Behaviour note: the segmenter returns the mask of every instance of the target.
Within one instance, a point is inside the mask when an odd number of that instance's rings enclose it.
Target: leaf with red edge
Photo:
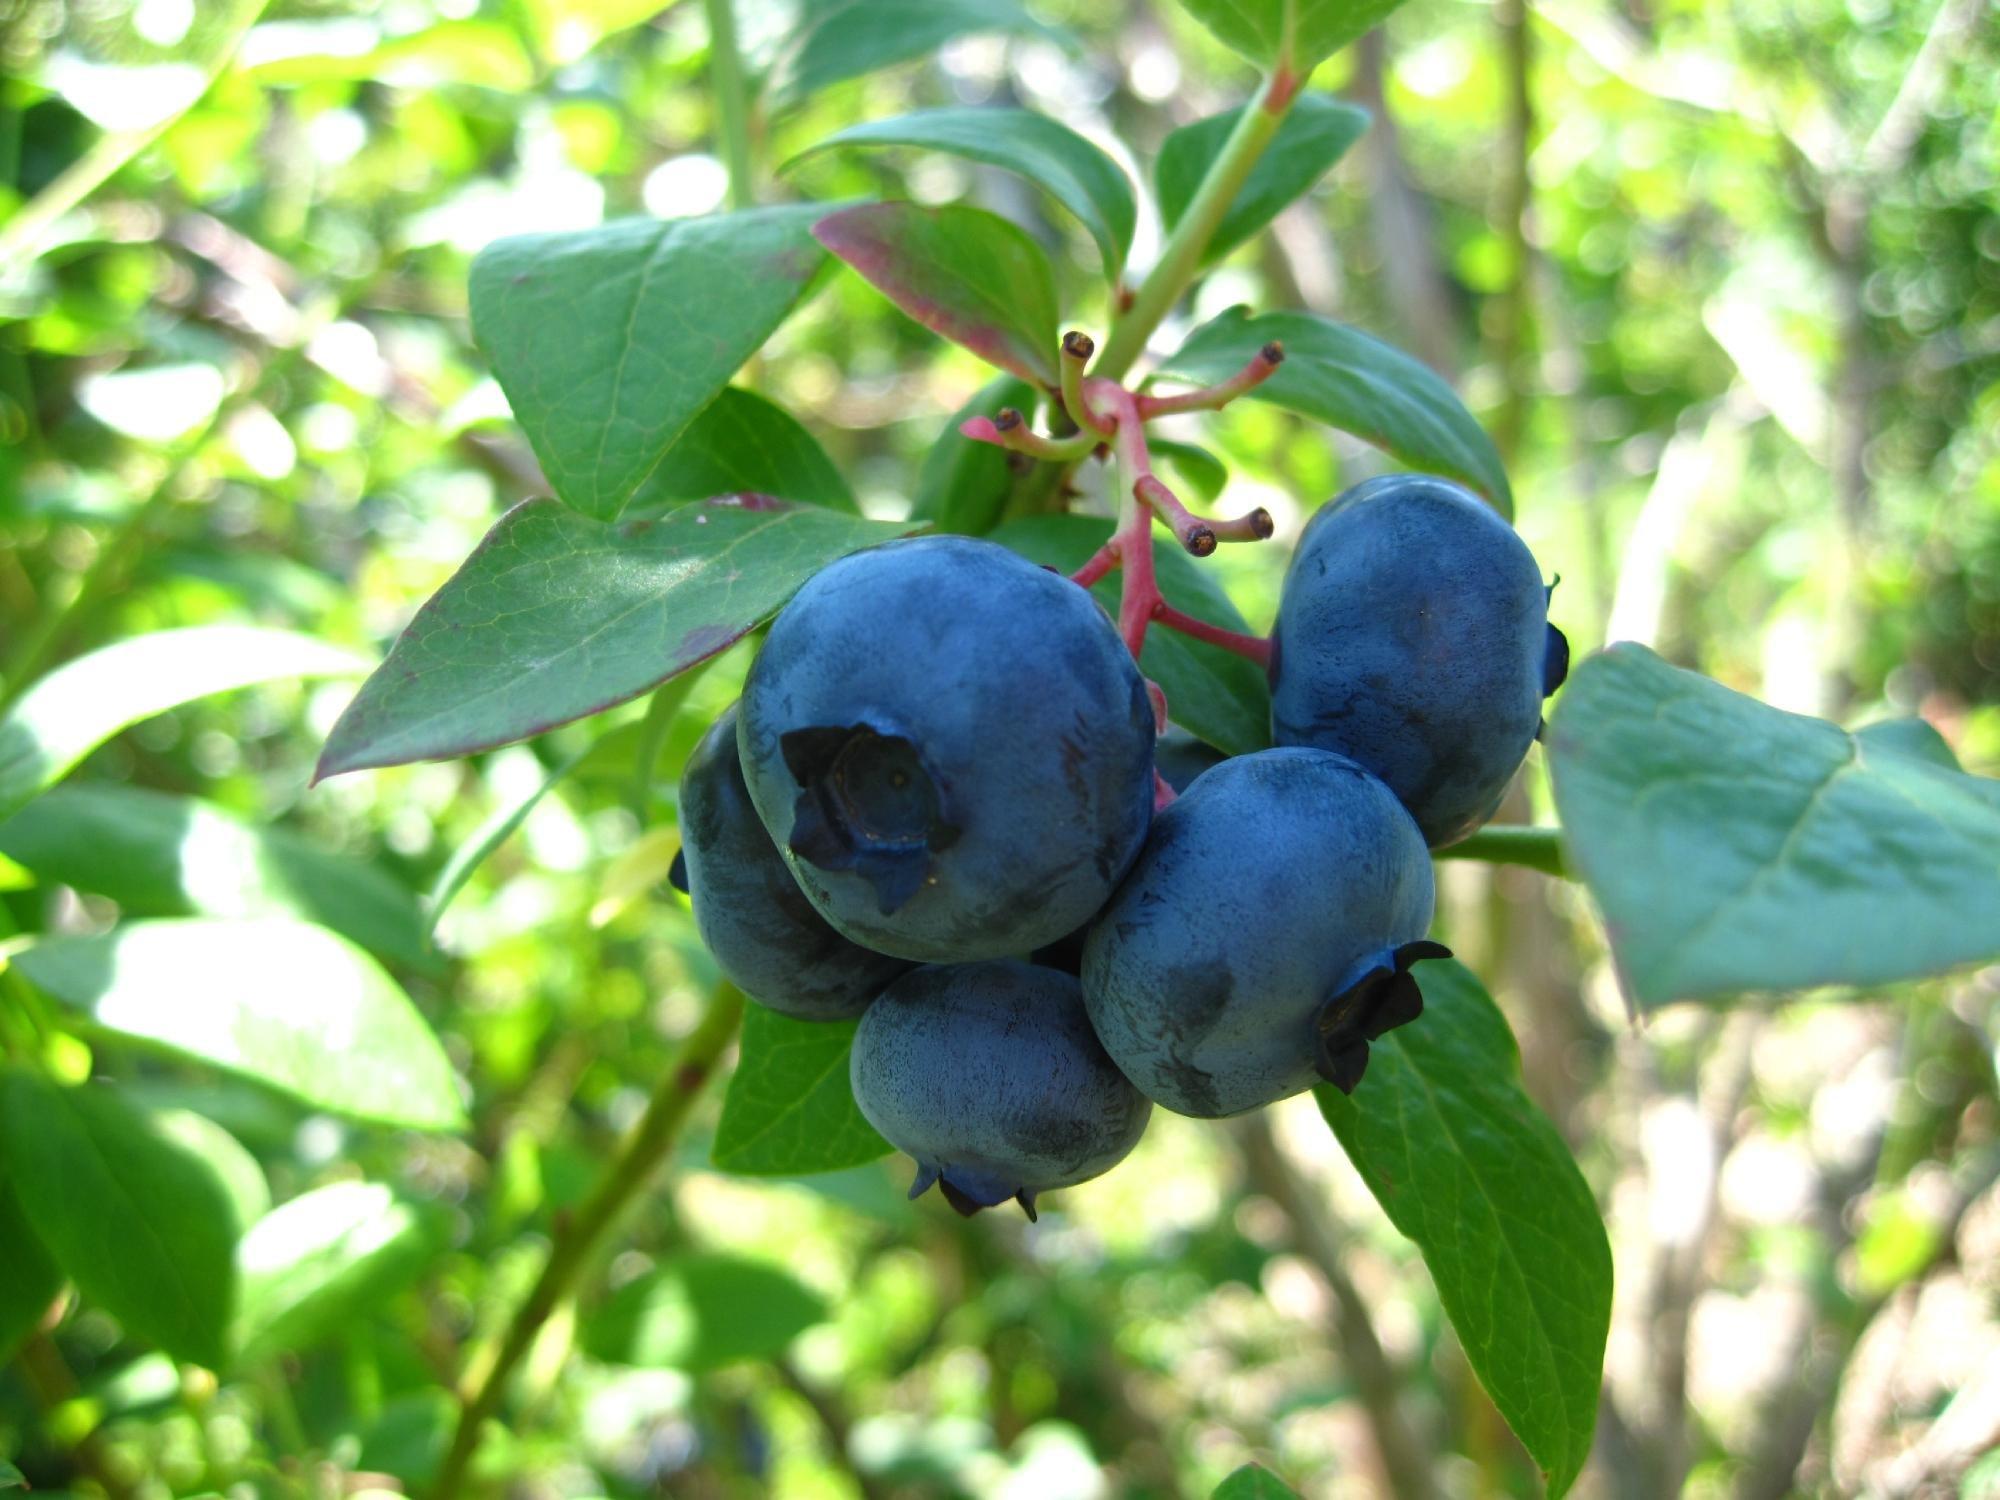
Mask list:
[[[722,650],[774,614],[813,573],[843,555],[921,528],[921,523],[882,523],[760,496],[682,505],[659,519],[605,525],[544,499],[526,502],[503,516],[452,578],[427,602],[336,724],[321,758],[317,776],[459,755],[506,744],[629,700]]]
[[[1053,272],[1043,250],[1024,230],[998,215],[960,205],[926,207],[904,202],[859,205],[827,216],[813,225],[813,235],[827,250],[853,268],[909,316],[994,365],[1043,386],[1055,384],[1058,306]]]

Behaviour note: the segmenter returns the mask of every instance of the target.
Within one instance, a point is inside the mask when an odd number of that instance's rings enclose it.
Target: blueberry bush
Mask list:
[[[1996,71],[1977,7],[1706,21],[1377,0],[1187,0],[1100,16],[1000,3],[111,4],[0,1],[9,58],[0,232],[0,523],[0,1052],[0,1485],[92,1494],[1306,1495],[1991,1493],[2000,1132],[1991,1027],[2000,999],[2000,794],[1995,684],[1997,169],[1971,131]],[[1824,118],[1769,85],[1785,56],[1828,85]],[[1793,1297],[1729,1333],[1721,1285]],[[1498,137],[1499,193],[1447,148]],[[1504,128],[1425,115],[1500,94]],[[1577,91],[1576,121],[1536,121],[1534,90]],[[1723,1365],[1777,1362],[1737,1411]],[[1655,171],[1702,149],[1705,197]],[[1447,379],[1469,327],[1484,381]]]

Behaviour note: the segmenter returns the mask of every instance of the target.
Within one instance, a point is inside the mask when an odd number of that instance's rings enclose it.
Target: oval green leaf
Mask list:
[[[786,108],[833,84],[934,53],[943,44],[959,36],[1005,32],[1063,40],[1064,34],[1039,22],[1014,0],[806,0],[797,25],[767,74],[766,92],[774,109]]]
[[[903,146],[935,150],[1017,173],[1050,194],[1078,219],[1099,248],[1107,284],[1118,284],[1136,225],[1136,201],[1130,181],[1115,161],[1081,135],[1047,116],[1016,108],[948,108],[921,112],[850,127],[807,149],[782,170],[820,152],[840,148]]]
[[[301,634],[253,627],[214,624],[132,637],[69,662],[34,683],[0,722],[0,819],[6,818],[69,772],[90,750],[129,725],[195,699],[275,679],[360,674],[367,666],[352,654]]]
[[[276,918],[237,920],[195,918],[131,923],[100,935],[39,937],[9,960],[21,974],[103,1031],[147,1043],[266,1084],[318,1108],[368,1121],[424,1129],[456,1129],[465,1123],[455,1078],[439,1043],[402,989],[373,959],[345,939],[312,924]]]
[[[1281,313],[1252,318],[1239,306],[1203,326],[1163,365],[1163,371],[1196,383],[1211,383],[1235,374],[1271,339],[1284,343],[1285,362],[1250,395],[1361,437],[1416,468],[1459,479],[1481,492],[1503,515],[1512,516],[1511,492],[1498,450],[1448,385],[1421,362],[1362,332],[1309,313]]]
[[[695,418],[651,476],[635,490],[626,513],[631,518],[655,513],[677,504],[735,493],[753,493],[855,513],[857,505],[847,482],[811,433],[783,408],[754,393],[733,387],[726,389]]]
[[[318,922],[387,959],[416,965],[428,961],[414,895],[377,867],[323,850],[293,832],[250,822],[211,802],[128,786],[82,782],[53,789],[0,825],[0,851],[45,881],[109,897],[129,916],[205,915],[223,917],[286,915]]]
[[[1249,661],[1222,648],[1156,625],[1149,630],[1139,665],[1165,691],[1171,720],[1231,756],[1269,747],[1269,692],[1264,673]],[[1084,516],[1052,515],[1011,520],[990,537],[1038,562],[1070,574],[1080,567],[1110,536],[1111,522]],[[1154,539],[1156,573],[1161,590],[1171,604],[1207,622],[1234,631],[1248,631],[1248,625],[1211,575],[1177,546]],[[1101,603],[1115,613],[1121,583],[1115,571],[1092,590]]]
[[[967,418],[983,415],[991,417],[1008,406],[1030,414],[1037,398],[1034,387],[1014,376],[1002,374],[989,382],[951,416],[921,465],[911,518],[930,521],[943,530],[981,536],[996,526],[1024,476],[1025,467],[1016,468],[1017,456],[990,444],[965,437],[958,429]]]
[[[780,1267],[731,1255],[706,1253],[677,1256],[619,1289],[585,1324],[582,1343],[595,1358],[617,1364],[700,1373],[747,1360],[765,1360],[779,1354],[798,1334],[827,1318],[826,1305],[818,1295]]]
[[[4,1170],[0,1170],[0,1363],[10,1362],[16,1350],[47,1314],[64,1284],[63,1274],[36,1233],[7,1180]],[[4,1168],[5,1142],[0,1138],[0,1168]]]
[[[1415,971],[1426,1003],[1421,1018],[1372,1044],[1367,1073],[1351,1098],[1328,1085],[1315,1090],[1318,1104],[1346,1152],[1395,1227],[1418,1246],[1471,1366],[1509,1424],[1546,1475],[1550,1496],[1566,1493],[1590,1454],[1612,1296],[1612,1254],[1595,1200],[1557,1130],[1532,1104],[1521,1086],[1518,1048],[1503,1016],[1469,970],[1448,962],[1423,964]]]
[[[310,1191],[261,1217],[243,1236],[236,1251],[242,1286],[236,1326],[239,1359],[246,1363],[276,1350],[306,1350],[371,1312],[420,1276],[438,1241],[437,1226],[381,1183],[341,1182]]]
[[[1934,738],[1880,725],[1854,736],[1825,721],[1784,712],[1669,664],[1639,645],[1621,644],[1584,661],[1567,686],[1547,732],[1555,794],[1572,866],[1597,898],[1619,971],[1639,1004],[1826,985],[1877,985],[2000,957],[2000,781],[1966,774],[1940,761]]]
[[[1253,1463],[1245,1465],[1229,1475],[1213,1493],[1212,1500],[1298,1500],[1297,1494],[1264,1467]]]
[[[1254,62],[1266,67],[1284,60],[1294,75],[1303,78],[1317,63],[1370,30],[1401,5],[1404,0],[1181,0],[1182,5],[1224,44]],[[1293,41],[1287,57],[1284,44],[1289,10]]]
[[[1308,191],[1367,130],[1369,112],[1320,94],[1307,92],[1296,100],[1217,226],[1203,254],[1203,265],[1216,263],[1270,223],[1285,207]],[[1207,117],[1173,131],[1163,143],[1153,168],[1161,214],[1168,232],[1178,223],[1242,113],[1242,107]]]
[[[683,505],[659,518],[606,526],[539,499],[504,515],[452,578],[427,602],[336,724],[321,757],[316,776],[460,755],[519,740],[624,702],[721,651],[776,612],[808,577],[836,558],[918,528],[763,501]]]
[[[578,232],[521,236],[499,240],[480,253],[471,270],[470,297],[475,331],[557,497],[587,517],[612,521],[661,466],[676,443],[797,304],[824,261],[809,231],[821,205],[793,205],[704,218],[622,220]]]
[[[746,1006],[737,1064],[729,1082],[711,1150],[712,1163],[721,1171],[750,1176],[791,1176],[838,1170],[877,1160],[894,1149],[865,1121],[853,1099],[849,1079],[849,1057],[857,1022],[808,1022],[792,1019],[754,1003]]]
[[[927,207],[905,202],[860,205],[828,215],[813,226],[814,237],[916,321],[973,352],[988,363],[1046,388],[1056,383],[1057,299],[1053,272],[1041,247],[1022,229],[998,215],[962,205]]]
[[[213,1369],[222,1366],[235,1284],[234,1249],[237,1232],[231,1198],[211,1166],[104,1084],[65,1089],[26,1072],[0,1073],[0,1145],[19,1203],[41,1240],[83,1294],[138,1336],[180,1359]]]

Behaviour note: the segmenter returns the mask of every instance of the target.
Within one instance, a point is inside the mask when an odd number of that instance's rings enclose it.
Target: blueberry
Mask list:
[[[1421,1011],[1410,964],[1446,951],[1424,939],[1434,907],[1429,855],[1414,821],[1382,783],[1346,757],[1308,748],[1280,748],[1232,758],[1208,771],[1157,817],[1140,860],[1092,928],[1081,977],[1091,1021],[1114,1062],[1150,1099],[1176,1112],[1201,1117],[1232,1116],[1298,1093],[1323,1078],[1351,1092],[1367,1062],[1367,1043]]]
[[[1102,903],[1136,855],[1151,817],[1153,719],[1143,680],[1113,627],[1085,590],[995,544],[958,536],[896,541],[836,562],[809,581],[776,620],[746,683],[738,734],[745,776],[758,810],[813,904],[848,938],[875,949],[922,961],[959,961],[1026,953],[1081,926]]]
[[[1226,753],[1196,738],[1186,730],[1172,725],[1156,739],[1155,762],[1158,774],[1176,794],[1183,793],[1198,775],[1227,758]],[[1030,961],[1074,975],[1080,975],[1084,947],[1089,928],[1087,923],[1053,943],[1034,950]]]
[[[1073,976],[1014,960],[920,967],[888,987],[863,1016],[851,1052],[850,1077],[855,1100],[871,1125],[918,1164],[911,1198],[936,1183],[951,1205],[965,1215],[1015,1198],[1033,1219],[1036,1194],[1096,1178],[1127,1156],[1144,1131],[1151,1107],[1106,1055],[1086,1018],[1079,984]]]
[[[1274,635],[1271,673],[1273,738],[1280,745],[1307,745],[1351,756],[1390,785],[1434,847],[1462,839],[1491,817],[1540,728],[1542,698],[1559,686],[1567,669],[1567,642],[1547,621],[1548,593],[1533,555],[1505,520],[1463,487],[1428,475],[1397,475],[1367,481],[1325,506],[1308,524],[1287,572]]]
[[[862,948],[841,936],[817,912],[799,888],[750,802],[737,751],[736,707],[731,706],[706,733],[689,760],[681,778],[679,806],[683,848],[676,863],[677,885],[690,895],[697,930],[721,970],[738,988],[776,1011],[804,1020],[833,1020],[859,1015],[876,993],[910,967],[907,962]]]

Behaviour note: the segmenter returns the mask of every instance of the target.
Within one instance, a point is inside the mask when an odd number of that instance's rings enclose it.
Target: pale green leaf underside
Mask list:
[[[437,1239],[418,1211],[381,1184],[348,1181],[314,1189],[269,1212],[248,1229],[236,1249],[241,1285],[236,1324],[236,1342],[245,1360],[276,1349],[302,1350],[346,1326],[353,1318],[370,1316],[385,1300],[422,1273]]]
[[[428,961],[414,895],[377,867],[327,851],[287,830],[254,823],[210,802],[124,785],[79,782],[52,789],[0,825],[0,852],[33,872],[45,883],[58,883],[113,899],[127,915],[297,916],[332,929],[382,957],[416,965]]]
[[[75,659],[35,682],[0,722],[0,818],[6,818],[65,774],[103,741],[132,724],[194,699],[277,679],[360,674],[367,665],[351,654],[304,635],[255,627],[214,624],[133,637]]]
[[[104,934],[42,937],[14,953],[11,962],[26,978],[101,1029],[251,1078],[319,1108],[369,1121],[425,1129],[453,1129],[465,1123],[454,1076],[436,1037],[396,982],[366,953],[325,928],[281,918],[235,920],[194,918],[129,923]]]
[[[1555,793],[1572,864],[1596,896],[1619,969],[1641,1004],[1833,984],[1876,985],[2000,957],[2000,781],[1958,772],[1940,741],[1904,726],[1873,726],[1854,736],[1827,722],[1776,709],[1666,662],[1639,645],[1620,644],[1582,663],[1564,693],[1547,732]]]
[[[1556,1129],[1531,1103],[1521,1087],[1517,1047],[1504,1018],[1471,973],[1456,962],[1427,962],[1415,969],[1426,1002],[1422,1017],[1374,1042],[1365,1076],[1351,1098],[1326,1085],[1315,1092],[1323,1114],[1392,1223],[1418,1246],[1469,1361],[1501,1413],[1546,1474],[1551,1495],[1565,1493],[1590,1454],[1613,1291],[1611,1253],[1596,1203]]]

